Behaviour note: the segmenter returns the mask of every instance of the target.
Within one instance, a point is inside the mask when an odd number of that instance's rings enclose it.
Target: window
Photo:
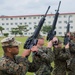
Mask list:
[[[6,23],[6,25],[9,25],[9,23]]]
[[[74,26],[69,27],[72,29],[73,27]]]
[[[32,32],[31,34],[33,34]]]
[[[64,15],[64,18],[66,18],[66,15]]]
[[[36,24],[36,22],[33,23]]]
[[[10,24],[13,25],[13,23]]]
[[[4,18],[1,19],[4,20]]]
[[[18,18],[21,20],[23,18]]]
[[[31,17],[28,18],[31,19]]]
[[[33,17],[33,19],[36,19],[36,17]]]
[[[64,21],[64,23],[67,23],[67,21]]]
[[[24,34],[27,35],[27,33]]]
[[[40,17],[37,18],[40,19]]]
[[[62,29],[62,27],[59,27],[59,29]]]
[[[22,23],[19,24],[22,25]]]
[[[25,24],[27,24],[26,21]]]
[[[8,20],[8,18],[5,19]]]
[[[49,24],[51,24],[50,20],[48,23]]]
[[[4,25],[4,23],[1,24]]]
[[[66,29],[67,27],[68,26],[63,27]]]
[[[62,34],[62,32],[59,32],[59,34]]]
[[[72,15],[69,16],[72,17]]]
[[[26,19],[25,16],[24,19]]]
[[[31,27],[28,29],[33,29]]]
[[[14,24],[17,25],[17,23]]]
[[[13,20],[13,18],[9,18],[12,20]]]
[[[31,24],[31,22],[28,23]]]
[[[9,30],[9,28],[6,28],[6,30]]]
[[[60,20],[58,23],[62,23]]]
[[[70,21],[70,23],[73,23],[73,21]]]

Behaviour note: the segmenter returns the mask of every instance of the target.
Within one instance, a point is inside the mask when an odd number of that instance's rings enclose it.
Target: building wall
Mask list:
[[[16,25],[28,25],[28,27],[29,31],[27,32],[22,33],[25,35],[23,36],[28,36],[32,35],[35,30],[34,27],[34,25],[38,25],[39,22],[42,17],[42,15],[25,15],[23,16],[0,16],[0,26],[1,26],[6,30],[3,30],[3,33],[9,33],[11,36],[10,30],[11,32],[11,28],[14,28],[18,26]],[[57,33],[56,35],[59,36],[64,36],[64,34],[66,31],[66,26],[67,26],[66,22],[68,22],[68,18],[70,15],[70,30],[71,32],[75,31],[75,13],[60,13],[59,17],[57,22],[56,29],[55,29]],[[52,25],[54,19],[54,15],[56,14],[48,14],[45,21],[44,25]],[[0,36],[3,36],[1,34],[0,32]],[[41,34],[44,35],[48,35],[46,34]]]

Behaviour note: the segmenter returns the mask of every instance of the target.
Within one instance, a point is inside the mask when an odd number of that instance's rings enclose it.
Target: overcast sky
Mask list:
[[[58,12],[63,13],[75,13],[75,0],[4,0],[0,0],[0,16],[3,15],[8,16],[6,15],[10,16],[21,15],[25,15],[40,14],[44,14],[46,11],[48,7],[48,6],[52,6],[51,7],[48,13],[50,14],[51,13],[55,13],[56,8],[57,9],[59,2],[60,1],[61,1],[60,11]]]

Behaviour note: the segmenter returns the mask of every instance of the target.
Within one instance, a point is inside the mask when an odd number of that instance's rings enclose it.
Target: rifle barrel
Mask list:
[[[45,18],[50,8],[50,6],[49,6],[44,16]]]
[[[60,0],[59,4],[57,12],[58,11],[59,11],[60,6],[61,2]]]

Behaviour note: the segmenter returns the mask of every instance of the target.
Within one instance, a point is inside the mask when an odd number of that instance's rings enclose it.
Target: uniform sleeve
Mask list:
[[[70,53],[69,49],[64,49],[64,52],[63,49],[60,53],[60,57],[64,60],[66,60],[70,58]]]
[[[38,53],[39,53],[43,61],[52,62],[54,59],[54,55],[52,51],[51,52],[51,48],[43,47],[41,49],[40,47]]]
[[[33,63],[29,63],[28,73],[29,72],[35,72],[39,69],[39,65],[35,64],[37,63],[31,62]]]
[[[64,49],[60,48],[62,49],[58,50],[59,51],[57,57],[57,59],[64,60],[66,60],[70,58],[70,53],[69,49],[62,48]],[[57,47],[57,49],[58,49],[58,48]]]
[[[70,51],[73,53],[75,53],[75,43],[71,43],[74,44],[70,46]]]
[[[25,75],[25,74],[27,71],[28,64],[27,63],[28,61],[24,58],[20,58],[19,61],[19,63],[15,63],[9,60],[4,60],[0,61],[0,66],[2,71],[8,74],[23,75]]]

